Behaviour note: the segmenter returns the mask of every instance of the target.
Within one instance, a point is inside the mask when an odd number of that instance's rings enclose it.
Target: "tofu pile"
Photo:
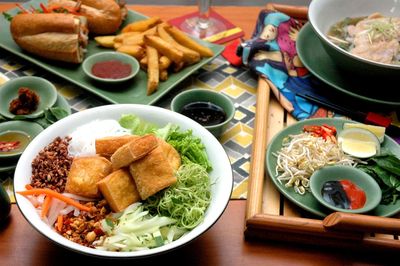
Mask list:
[[[66,192],[89,198],[98,199],[102,196],[105,198],[114,212],[120,212],[133,203],[144,200],[162,190],[176,183],[177,179],[175,173],[181,165],[181,159],[179,153],[169,144],[163,140],[153,135],[149,134],[143,136],[129,135],[96,139],[95,144],[97,156],[81,157],[74,158],[66,183]]]

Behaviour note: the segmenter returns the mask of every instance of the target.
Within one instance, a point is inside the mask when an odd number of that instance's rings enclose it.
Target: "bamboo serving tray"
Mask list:
[[[256,238],[313,245],[358,249],[372,249],[376,251],[387,250],[400,250],[400,241],[398,237],[400,233],[400,215],[390,218],[386,218],[363,215],[349,215],[339,212],[322,219],[311,215],[301,210],[278,192],[265,170],[265,153],[267,145],[274,135],[289,125],[296,123],[295,119],[281,107],[274,97],[270,97],[270,91],[272,84],[260,77],[257,90],[257,102],[250,171],[248,188],[244,235],[247,239]],[[274,4],[268,4],[266,8],[280,11],[298,19],[306,20],[307,16],[307,8],[303,7]]]

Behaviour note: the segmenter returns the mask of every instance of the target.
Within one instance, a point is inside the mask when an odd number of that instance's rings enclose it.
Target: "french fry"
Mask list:
[[[122,43],[125,45],[139,45],[143,46],[144,44],[144,36],[147,35],[152,35],[156,34],[157,30],[156,26],[145,31],[135,35],[131,36],[126,36],[126,38],[122,38]]]
[[[134,22],[129,24],[122,29],[122,31],[123,33],[128,32],[135,32],[133,31],[143,32],[156,25],[160,23],[161,23],[161,19],[157,17],[153,17],[147,19]]]
[[[174,64],[173,69],[174,72],[178,72],[184,67],[184,63],[182,60],[182,62]]]
[[[138,45],[122,45],[116,49],[118,50],[116,51],[130,55],[134,57],[138,60],[140,61],[141,58],[145,55],[145,51],[144,48]]]
[[[146,45],[149,45],[153,47],[159,51],[159,52],[167,57],[172,61],[177,64],[181,63],[183,58],[183,53],[177,49],[172,46],[172,45],[160,38],[161,37],[155,36],[145,35],[144,37],[144,41]]]
[[[160,37],[165,41],[169,43],[174,47],[179,50],[183,52],[183,62],[184,60],[187,65],[190,65],[198,62],[201,58],[199,53],[182,45],[175,41],[175,40],[165,29],[166,25],[163,23],[164,24],[159,24],[157,27],[157,32]]]
[[[161,55],[163,56],[159,56],[159,67],[160,71],[163,70],[167,70],[169,66],[170,66],[172,62],[171,61],[168,57]],[[147,60],[147,56],[144,56],[139,62],[141,66],[143,69],[147,69],[147,64],[148,64]]]
[[[94,38],[98,45],[103,46],[101,47],[112,48],[114,47],[114,40],[116,36],[98,36]]]
[[[161,81],[166,81],[168,78],[168,71],[164,69],[164,70],[161,71],[159,75],[160,82]]]
[[[141,32],[128,32],[124,33],[121,33],[115,36],[115,37],[114,41],[118,42],[122,42],[123,40],[123,39],[134,36],[141,34]]]
[[[144,56],[139,62],[140,66],[143,70],[147,71],[147,64],[148,64],[147,60],[147,56]]]
[[[151,95],[157,89],[159,81],[159,76],[158,55],[158,51],[154,48],[151,46],[147,45],[146,47],[146,51],[148,64],[147,71],[148,75],[147,90],[147,95]]]
[[[170,59],[164,55],[159,58],[159,68],[162,70],[167,70],[171,64],[172,63]]]
[[[201,56],[206,57],[210,57],[214,55],[213,51],[209,48],[202,45],[198,43],[187,35],[175,27],[171,26],[168,26],[164,29],[169,33],[170,33],[173,38],[180,44],[199,53]]]
[[[114,42],[114,45],[113,46],[116,51],[119,47],[123,46],[122,45],[122,42]]]

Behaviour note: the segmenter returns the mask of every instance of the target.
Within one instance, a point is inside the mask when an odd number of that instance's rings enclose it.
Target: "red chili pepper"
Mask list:
[[[46,7],[43,3],[40,3],[40,6],[44,14],[45,13],[49,13],[48,9]]]
[[[0,151],[3,152],[7,152],[18,148],[20,144],[20,141],[9,141],[11,142],[4,141],[0,141]]]
[[[314,136],[317,137],[321,137],[325,140],[329,140],[336,143],[336,136],[335,138],[336,132],[336,128],[325,124],[321,126],[315,125],[306,125],[303,127],[303,131],[306,132],[310,133]]]

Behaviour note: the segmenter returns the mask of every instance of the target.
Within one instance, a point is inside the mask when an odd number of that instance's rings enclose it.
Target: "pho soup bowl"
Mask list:
[[[372,14],[378,12],[387,17],[396,17],[400,18],[400,2],[391,0],[372,1],[360,0],[315,0],[310,3],[308,14],[309,21],[314,31],[320,40],[327,53],[339,68],[341,68],[350,75],[355,75],[363,77],[372,75],[377,77],[395,79],[400,75],[400,64],[395,64],[383,63],[364,58],[353,54],[341,48],[328,37],[328,33],[333,25],[347,18],[354,18],[367,17]],[[400,37],[400,32],[396,34]],[[400,54],[397,59],[400,60]],[[400,30],[400,25],[397,29]]]
[[[359,169],[349,166],[336,165],[324,167],[314,172],[310,178],[310,188],[313,195],[319,202],[330,210],[351,213],[365,213],[374,209],[381,202],[382,193],[380,188],[374,178]]]
[[[112,84],[117,83],[124,82],[129,80],[136,76],[139,71],[140,66],[138,61],[132,56],[125,54],[117,52],[101,52],[92,55],[86,58],[82,64],[82,68],[85,74],[93,80],[97,82],[108,84]]]
[[[234,118],[235,112],[235,106],[228,96],[216,91],[205,89],[190,89],[180,93],[174,97],[171,103],[171,110],[189,117],[203,126],[213,134],[217,138],[226,130],[230,122]]]
[[[142,258],[157,255],[177,249],[194,240],[204,233],[216,223],[223,213],[229,201],[233,186],[233,179],[232,168],[228,157],[222,146],[216,138],[202,126],[187,117],[163,108],[148,105],[130,104],[114,104],[89,109],[75,113],[49,126],[30,143],[21,156],[16,167],[14,178],[14,187],[16,202],[21,212],[30,225],[45,237],[67,249],[88,255],[106,258]],[[57,232],[55,227],[50,225],[41,218],[41,214],[27,197],[20,195],[21,191],[28,191],[25,186],[31,182],[32,170],[32,162],[42,150],[50,144],[58,137],[71,137],[68,155],[73,155],[71,151],[78,147],[82,147],[85,143],[90,147],[99,134],[109,134],[111,129],[124,133],[123,135],[130,134],[132,131],[124,132],[119,124],[121,117],[126,117],[133,119],[121,120],[127,122],[133,122],[139,120],[148,122],[152,130],[155,126],[162,128],[169,125],[177,126],[179,131],[186,132],[190,130],[193,136],[199,138],[204,145],[206,153],[212,168],[208,173],[210,184],[210,193],[204,193],[210,196],[210,202],[204,213],[203,220],[174,241],[165,240],[164,236],[154,235],[153,248],[124,251],[115,251],[98,249],[85,246],[67,239]],[[103,220],[101,231],[110,229],[108,220]],[[76,133],[77,128],[84,129],[87,134]],[[80,154],[86,157],[87,151],[85,147]],[[183,200],[179,198],[172,204],[177,204]],[[160,164],[160,159],[150,166]],[[111,217],[111,221],[121,216],[115,216]],[[196,176],[201,172],[195,170]],[[92,158],[99,158],[99,156],[92,156]],[[173,238],[174,233],[168,235]],[[164,153],[164,144],[161,149]],[[149,238],[148,233],[144,240]],[[180,234],[179,230],[173,232]],[[142,242],[132,241],[136,244]],[[75,140],[75,145],[70,144]],[[97,150],[92,150],[95,155]]]
[[[43,115],[45,110],[51,107],[56,103],[57,99],[57,91],[54,85],[45,79],[40,77],[28,76],[13,79],[8,81],[0,87],[0,97],[1,101],[0,108],[0,114],[5,117],[10,119],[14,119],[18,116],[18,119],[31,119],[39,117]],[[30,92],[34,92],[38,97],[38,102],[37,107],[33,109],[29,114],[19,114],[19,115],[10,112],[9,108],[12,101],[19,98],[19,94],[20,88],[28,88]]]

